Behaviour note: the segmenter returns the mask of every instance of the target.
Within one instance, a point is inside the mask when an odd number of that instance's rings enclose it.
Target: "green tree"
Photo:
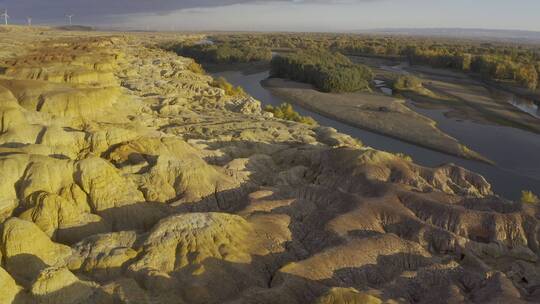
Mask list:
[[[472,55],[470,54],[464,54],[462,55],[461,56],[461,70],[465,71],[469,71],[471,69],[472,59]]]
[[[369,84],[373,78],[373,74],[369,68],[365,66],[352,63],[349,58],[339,53],[334,53],[322,50],[312,51],[300,51],[285,55],[275,56],[271,62],[271,77],[279,77],[312,84],[317,88],[324,92],[347,92],[360,90],[369,88]]]
[[[393,88],[397,90],[410,90],[415,91],[422,88],[422,81],[418,78],[414,76],[408,75],[400,75],[394,83]]]
[[[538,73],[534,65],[530,64],[520,67],[520,68],[518,72],[517,78],[520,83],[530,89],[533,90],[537,89],[538,85]]]

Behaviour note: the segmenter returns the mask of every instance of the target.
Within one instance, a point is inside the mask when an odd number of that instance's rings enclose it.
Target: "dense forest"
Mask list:
[[[466,72],[474,72],[480,74],[483,78],[494,80],[513,81],[524,87],[534,90],[538,89],[538,71],[533,61],[528,61],[498,54],[492,55],[472,55],[474,54],[458,51],[450,51],[446,49],[423,49],[415,47],[410,47],[404,54],[408,57],[411,64],[425,64],[433,67],[457,69]]]
[[[193,58],[199,62],[212,63],[235,63],[242,62],[265,61],[269,61],[273,55],[269,47],[254,47],[249,45],[230,42],[232,43],[221,43],[217,44],[201,43],[185,43],[175,44],[169,47],[169,49],[182,56]]]
[[[242,34],[218,35],[212,38],[218,44],[229,45],[233,44],[242,49],[270,49],[278,51],[313,50],[326,50],[347,55],[387,57],[401,58],[407,60],[412,64],[427,65],[438,68],[448,68],[477,74],[487,80],[501,81],[517,85],[534,91],[539,88],[540,61],[540,48],[535,45],[520,45],[511,43],[495,42],[477,42],[469,40],[457,40],[429,38],[418,38],[394,36],[390,37],[348,34],[304,34]]]
[[[348,92],[360,90],[368,88],[373,78],[373,74],[368,67],[361,65],[352,63],[349,58],[341,54],[320,50],[318,51],[300,51],[283,55],[275,56],[271,62],[271,67],[270,76],[274,77],[287,78],[293,80],[312,84],[317,88],[324,92]]]

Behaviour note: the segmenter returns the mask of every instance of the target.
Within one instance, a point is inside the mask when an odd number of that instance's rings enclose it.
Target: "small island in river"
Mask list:
[[[318,91],[310,85],[278,78],[270,78],[262,82],[273,93],[288,101],[299,105],[312,111],[335,119],[351,125],[396,138],[431,149],[465,158],[489,162],[489,160],[477,153],[469,149],[454,138],[446,134],[437,128],[435,121],[415,112],[407,107],[404,100],[381,94],[366,92],[342,93],[326,93]]]

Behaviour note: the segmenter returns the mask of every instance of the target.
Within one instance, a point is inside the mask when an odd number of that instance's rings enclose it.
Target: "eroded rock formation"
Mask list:
[[[190,71],[191,60],[161,50],[155,46],[163,39],[184,39],[180,37],[142,35],[68,34],[46,30],[20,33],[15,30],[2,33],[12,50],[2,53],[0,83],[0,303],[468,303],[526,303],[540,300],[540,207],[507,201],[494,195],[489,184],[479,175],[450,164],[435,168],[423,168],[404,158],[366,147],[356,140],[325,127],[315,127],[272,118],[262,113],[259,102],[249,97],[229,97],[222,90],[211,86],[211,77]],[[23,42],[33,41],[32,47]]]

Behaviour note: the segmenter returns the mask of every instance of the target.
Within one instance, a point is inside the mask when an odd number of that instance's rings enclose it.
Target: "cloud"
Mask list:
[[[7,8],[13,16],[31,16],[45,20],[52,20],[56,18],[62,18],[68,12],[77,15],[78,19],[91,20],[112,15],[142,13],[167,13],[176,10],[188,8],[202,7],[221,6],[249,2],[249,0],[144,0],[0,0],[0,8]]]
[[[15,18],[23,18],[30,15],[37,19],[48,20],[62,19],[66,13],[76,14],[78,20],[90,21],[102,19],[108,16],[129,14],[146,13],[167,14],[177,10],[195,8],[226,6],[235,4],[252,3],[287,2],[297,4],[331,4],[376,1],[380,0],[331,0],[327,1],[319,0],[274,0],[270,1],[258,0],[0,0],[0,8],[7,8]]]

